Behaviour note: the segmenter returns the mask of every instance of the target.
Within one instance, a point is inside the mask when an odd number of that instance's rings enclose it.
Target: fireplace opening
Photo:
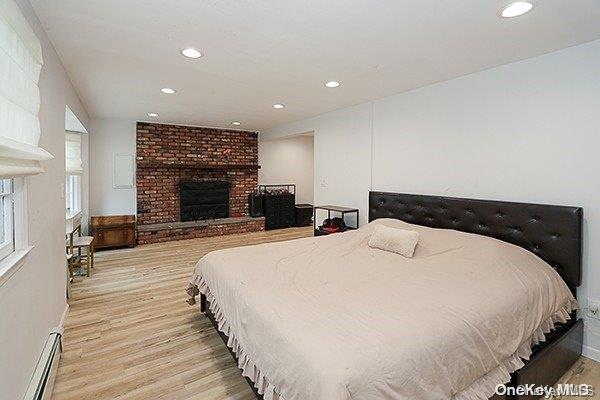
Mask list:
[[[223,181],[195,181],[183,180],[179,182],[180,206],[180,222],[224,218],[229,218],[229,190],[230,186],[229,182]]]

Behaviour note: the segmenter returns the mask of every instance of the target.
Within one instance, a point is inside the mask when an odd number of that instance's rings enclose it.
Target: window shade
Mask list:
[[[51,159],[52,155],[38,146],[40,135],[40,125],[38,116],[40,105],[40,97],[38,85],[39,77],[43,62],[41,45],[39,41],[18,8],[14,0],[0,0],[0,174],[2,178],[35,174],[43,172],[39,161]]]
[[[82,154],[81,147],[81,134],[70,132],[66,132],[66,147],[65,151],[66,157],[66,175],[79,175],[83,173],[83,170],[81,154]]]

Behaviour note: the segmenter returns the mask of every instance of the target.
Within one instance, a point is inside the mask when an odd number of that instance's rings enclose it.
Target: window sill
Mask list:
[[[29,246],[25,248],[17,250],[12,253],[2,260],[0,262],[0,287],[4,285],[4,283],[8,281],[12,275],[14,275],[23,265],[26,257],[35,246]]]
[[[76,210],[78,211],[67,211],[66,214],[66,220],[74,219],[76,217],[80,216],[82,212],[81,210]]]
[[[68,235],[72,233],[77,227],[81,225],[82,217],[82,212],[80,211],[75,211],[71,212],[66,213],[66,229],[65,233]]]

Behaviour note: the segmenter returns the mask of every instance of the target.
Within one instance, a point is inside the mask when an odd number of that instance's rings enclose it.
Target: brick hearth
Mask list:
[[[264,220],[241,219],[235,223],[171,228],[164,227],[152,230],[144,229],[146,225],[164,224],[180,222],[180,204],[178,184],[180,180],[218,180],[230,182],[229,214],[232,219],[248,216],[248,195],[258,186],[258,138],[256,132],[227,130],[211,128],[146,123],[138,122],[137,127],[137,205],[138,243],[143,244],[171,240],[264,230]]]
[[[264,230],[264,217],[257,218],[247,217],[236,217],[202,221],[169,223],[143,225],[138,227],[138,244],[146,244],[177,240],[216,236],[230,234],[260,231]]]

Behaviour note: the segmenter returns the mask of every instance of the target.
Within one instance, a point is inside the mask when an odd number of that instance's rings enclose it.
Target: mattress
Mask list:
[[[535,255],[521,248],[492,238],[457,231],[428,228],[390,219],[379,219],[357,230],[329,236],[250,246],[211,252],[199,261],[190,282],[189,293],[201,292],[206,295],[220,330],[229,337],[229,345],[237,355],[243,375],[251,378],[266,400],[477,399],[486,399],[492,396],[497,385],[508,382],[510,373],[520,368],[531,353],[531,346],[543,341],[556,322],[566,322],[576,302],[565,283],[553,269]],[[367,246],[369,238],[376,224],[419,231],[420,237],[413,259]]]

